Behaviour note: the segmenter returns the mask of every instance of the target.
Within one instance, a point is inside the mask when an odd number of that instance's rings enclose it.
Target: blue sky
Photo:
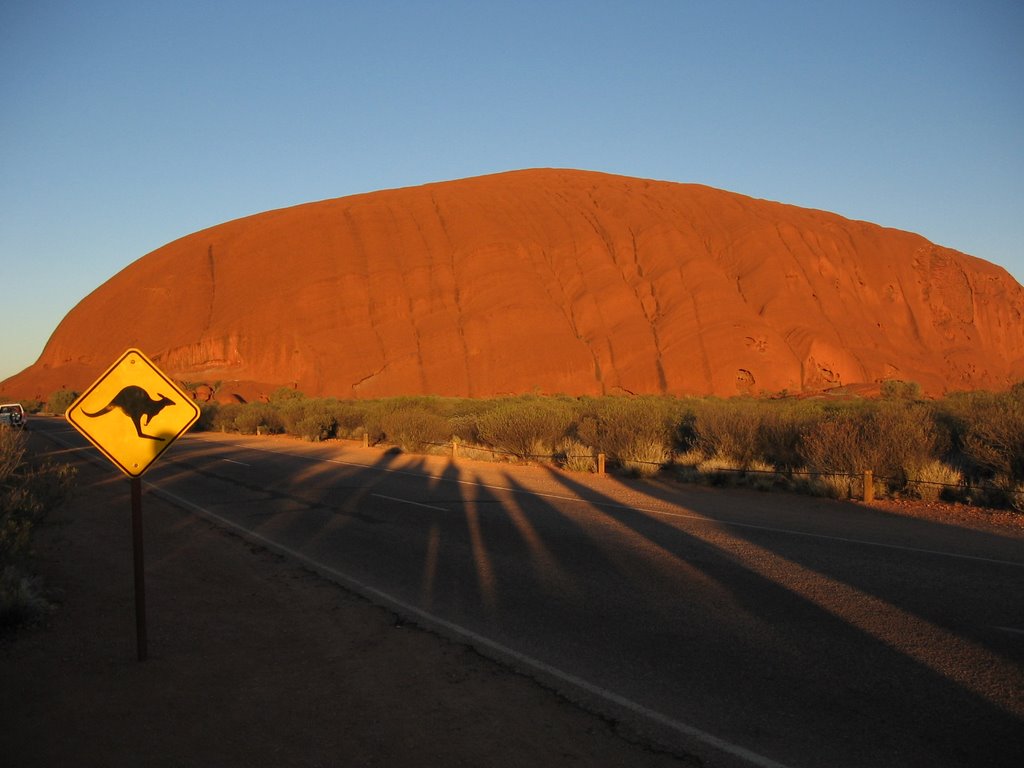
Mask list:
[[[181,236],[243,215],[320,199],[528,167],[568,167],[709,185],[917,232],[930,240],[996,262],[1024,281],[1024,5],[1019,0],[835,2],[524,0],[492,2],[182,0],[0,0],[0,265],[8,288],[0,299],[0,380],[34,363],[53,330],[78,301],[137,258]]]

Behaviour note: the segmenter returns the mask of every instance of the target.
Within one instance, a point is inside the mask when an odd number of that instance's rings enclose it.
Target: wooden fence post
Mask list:
[[[368,448],[369,444],[368,433],[364,431],[362,438],[363,446],[364,448]]]
[[[598,453],[597,458],[597,475],[604,475],[605,473],[606,455],[603,453]]]
[[[874,498],[873,471],[871,470],[865,470],[863,480],[863,499],[864,503],[869,503],[873,502]]]
[[[452,458],[453,460],[458,458],[458,438],[453,437],[452,442]]]

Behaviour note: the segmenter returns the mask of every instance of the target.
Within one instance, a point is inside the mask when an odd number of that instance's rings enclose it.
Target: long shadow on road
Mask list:
[[[591,511],[612,519],[690,567],[696,566],[722,586],[727,584],[736,603],[753,622],[750,637],[722,637],[759,670],[730,679],[730,688],[738,698],[771,707],[773,693],[781,684],[814,709],[790,713],[834,733],[847,731],[851,746],[866,737],[880,749],[879,754],[902,755],[903,764],[928,764],[928,756],[956,764],[1012,764],[1024,750],[1019,642],[1008,655],[1005,642],[998,645],[1000,656],[973,640],[977,631],[945,628],[929,613],[934,610],[935,591],[942,592],[931,562],[918,566],[908,554],[836,543],[739,526],[691,525],[625,506],[616,496],[604,495],[560,472],[550,473],[566,490],[592,500]],[[984,588],[1006,590],[1008,605],[1019,606],[1024,569],[981,562],[971,563]],[[721,496],[688,493],[686,511],[711,518],[721,515]],[[672,494],[661,488],[651,499],[672,503]],[[645,483],[629,483],[628,490],[645,494],[650,489]],[[905,583],[919,574],[933,581],[922,585]],[[1002,577],[998,587],[987,580],[997,573]],[[679,592],[680,603],[689,604],[689,596]],[[708,558],[709,544],[717,551]],[[869,734],[860,730],[872,723]]]
[[[509,469],[498,486],[451,460],[439,472],[436,463],[379,453],[370,461],[337,461],[337,449],[305,446],[253,469],[224,460],[235,448],[217,443],[193,447],[162,475],[161,486],[208,484],[212,510],[312,560],[327,563],[412,605],[687,723],[798,765],[822,748],[834,751],[822,762],[832,765],[1012,765],[1022,750],[1020,647],[943,618],[941,594],[947,587],[929,556],[689,519],[721,517],[722,494],[679,494],[656,484],[630,483],[627,490],[690,515],[675,519],[624,503],[614,480],[604,492],[555,470],[549,476],[566,493],[553,496],[536,495]],[[1022,573],[979,561],[967,566],[976,576],[1019,600]],[[966,583],[955,588],[960,600],[973,594]]]

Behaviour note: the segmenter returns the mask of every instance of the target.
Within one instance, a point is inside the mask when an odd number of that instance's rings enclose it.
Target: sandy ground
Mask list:
[[[0,635],[0,765],[22,768],[50,766],[676,766],[697,763],[647,747],[617,725],[583,711],[533,681],[476,654],[473,650],[398,621],[392,613],[144,493],[149,659],[136,661],[129,481],[91,464],[82,464],[76,497],[52,515],[37,537],[38,569],[59,602],[55,611],[37,623]]]

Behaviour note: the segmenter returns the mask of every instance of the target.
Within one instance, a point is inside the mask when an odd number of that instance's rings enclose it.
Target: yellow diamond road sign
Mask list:
[[[123,472],[132,477],[140,477],[169,446],[198,420],[201,411],[188,394],[184,392],[137,349],[129,349],[70,406],[65,414],[67,420]]]

